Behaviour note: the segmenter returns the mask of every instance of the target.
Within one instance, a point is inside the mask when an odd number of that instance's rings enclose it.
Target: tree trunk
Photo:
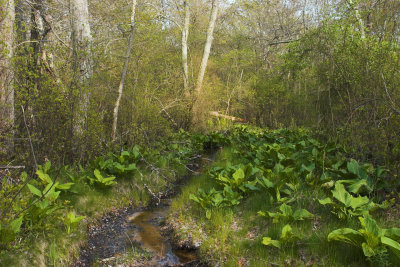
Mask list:
[[[361,37],[363,39],[365,39],[366,38],[365,25],[363,20],[360,14],[359,9],[357,4],[354,4],[353,0],[348,0],[349,3],[351,7],[352,8],[354,9],[356,18],[358,21],[360,27]]]
[[[91,52],[92,39],[89,21],[88,3],[87,0],[70,0],[71,23],[72,33],[73,56],[74,86],[71,88],[78,88],[76,97],[73,97],[73,101],[77,100],[78,104],[78,108],[74,108],[73,133],[79,136],[83,134],[83,130],[86,125],[89,102],[89,91],[90,81],[93,73],[92,50]]]
[[[112,136],[112,141],[114,141],[116,136],[117,125],[119,108],[122,95],[127,72],[130,59],[130,55],[132,48],[134,39],[135,27],[135,18],[136,0],[132,0],[132,13],[131,17],[130,26],[131,27],[130,32],[127,50],[126,51],[125,60],[123,68],[120,82],[118,90],[118,96],[117,100],[115,104],[113,115]]]
[[[12,134],[12,128],[14,124],[14,92],[13,81],[14,73],[11,61],[14,50],[14,31],[15,11],[14,0],[2,0],[0,8],[0,134]],[[12,147],[12,144],[8,145]]]
[[[190,18],[190,11],[189,0],[185,0],[183,1],[184,7],[184,15],[185,17],[184,22],[184,26],[182,30],[182,61],[183,69],[184,87],[184,91],[186,95],[189,95],[189,86],[188,65],[188,49],[187,45],[189,32]]]
[[[199,72],[197,81],[196,90],[197,98],[200,94],[202,89],[202,85],[206,68],[211,48],[213,38],[213,34],[218,11],[218,0],[213,0],[212,3],[211,15],[208,29],[207,33],[207,37],[205,46],[202,60]]]

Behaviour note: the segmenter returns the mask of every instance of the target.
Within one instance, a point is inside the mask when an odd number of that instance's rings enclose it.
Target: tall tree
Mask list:
[[[71,23],[72,33],[73,57],[74,87],[78,87],[78,108],[74,107],[74,134],[81,135],[83,132],[84,127],[87,120],[87,116],[90,96],[88,90],[93,72],[92,51],[92,38],[89,20],[88,4],[87,0],[70,0]]]
[[[9,130],[13,127],[14,121],[14,91],[13,82],[14,72],[12,66],[11,60],[14,50],[14,31],[15,11],[14,0],[0,0],[1,5],[0,6],[0,130]]]
[[[200,95],[202,88],[203,81],[206,68],[210,52],[213,39],[213,35],[218,12],[218,0],[212,0],[212,3],[211,14],[208,28],[206,41],[205,45],[202,59],[197,81],[196,90],[197,97]]]
[[[125,81],[128,69],[129,61],[134,39],[135,27],[135,18],[136,4],[136,0],[132,0],[132,10],[130,24],[130,32],[127,50],[126,51],[125,60],[121,76],[121,78],[118,90],[118,96],[115,105],[113,115],[112,135],[112,139],[114,142],[116,135],[117,125],[119,108],[124,86]]]
[[[184,84],[184,90],[186,95],[190,94],[189,93],[189,85],[188,64],[188,44],[187,46],[188,40],[190,21],[190,11],[189,0],[185,0],[183,1],[184,9],[184,25],[182,31],[182,64],[183,68]]]

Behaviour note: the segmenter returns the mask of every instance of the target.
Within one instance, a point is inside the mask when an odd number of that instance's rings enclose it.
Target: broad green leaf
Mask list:
[[[253,191],[259,191],[261,190],[257,187],[251,184],[247,183],[246,185],[245,183],[245,187]]]
[[[200,201],[198,197],[193,194],[190,194],[189,197],[189,199],[194,201],[198,203],[200,203]]]
[[[397,241],[400,241],[400,228],[389,228],[388,230],[387,228],[384,234],[384,236],[388,237]]]
[[[381,239],[382,244],[386,245],[393,251],[396,256],[400,258],[400,244],[394,240],[390,238],[382,236]]]
[[[66,183],[62,184],[59,184],[55,187],[58,189],[62,190],[66,190],[70,189],[73,184],[74,186],[74,183]]]
[[[263,217],[267,217],[266,213],[262,211],[258,211],[257,215],[258,213],[258,215]]]
[[[244,176],[244,172],[242,168],[240,168],[233,174],[233,178],[237,181],[244,179],[245,175]]]
[[[139,158],[140,154],[140,150],[139,146],[135,145],[132,150],[132,153],[135,159]]]
[[[27,184],[28,188],[29,188],[30,192],[38,196],[38,197],[42,197],[42,195],[41,191],[34,186],[30,184]]]
[[[349,191],[355,194],[358,194],[363,192],[370,193],[371,193],[373,189],[372,188],[367,181],[368,180],[363,179],[356,182],[348,187]]]
[[[280,206],[280,210],[282,211],[282,215],[286,217],[289,216],[291,216],[293,213],[291,206],[289,206],[284,203]]]
[[[298,209],[300,210],[296,210],[293,215],[294,219],[297,220],[310,219],[314,218],[314,215],[305,209]]]
[[[351,205],[351,201],[350,200],[351,196],[345,189],[344,185],[340,183],[336,182],[334,190],[331,191],[334,198],[336,198],[336,199],[347,207],[348,207]]]
[[[263,237],[262,244],[268,246],[273,246],[277,248],[280,248],[281,246],[279,241],[275,240],[273,240],[269,237]]]
[[[51,162],[49,161],[47,161],[44,165],[43,169],[46,174],[50,169],[51,167]]]
[[[350,195],[349,201],[350,205],[350,207],[354,209],[354,210],[360,207],[367,205],[370,201],[367,196],[362,197],[360,196],[355,198]]]
[[[365,256],[367,257],[371,257],[376,255],[376,251],[370,246],[366,243],[362,243],[362,249],[364,253]]]
[[[324,199],[318,200],[321,205],[331,204],[335,203],[331,200],[331,197],[330,199],[329,197]]]
[[[289,224],[285,225],[282,229],[282,231],[280,239],[283,241],[287,241],[291,240],[294,236],[293,230],[292,227]]]
[[[359,217],[360,222],[364,229],[360,229],[359,232],[363,234],[365,240],[366,240],[368,245],[372,247],[377,247],[379,243],[380,237],[383,236],[383,230],[378,226],[376,222],[371,216],[367,215],[363,217]]]
[[[328,236],[328,241],[338,241],[348,243],[356,246],[360,246],[364,239],[362,234],[359,232],[350,228],[342,228],[332,231]]]
[[[351,161],[347,163],[347,168],[349,172],[355,174],[355,175],[359,175],[359,170],[360,166],[359,166],[358,162],[353,159],[351,159]]]
[[[262,181],[264,186],[268,188],[273,188],[274,186],[273,182],[272,182],[266,178],[264,177],[262,177]]]

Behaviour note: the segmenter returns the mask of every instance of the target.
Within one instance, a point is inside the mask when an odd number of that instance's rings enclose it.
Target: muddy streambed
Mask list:
[[[193,175],[187,175],[182,178],[166,196],[155,204],[145,208],[136,208],[130,207],[113,211],[104,216],[96,225],[88,226],[88,245],[81,249],[79,260],[72,266],[180,266],[203,266],[198,260],[194,249],[180,248],[174,245],[171,238],[172,234],[165,224],[165,217],[168,212],[172,198],[179,190]],[[192,170],[196,165],[198,174],[200,170],[200,166],[208,164],[210,160],[208,159],[197,164],[192,164]]]

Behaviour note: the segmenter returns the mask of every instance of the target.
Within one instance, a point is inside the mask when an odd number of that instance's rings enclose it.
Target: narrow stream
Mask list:
[[[81,249],[79,259],[71,266],[91,266],[94,264],[101,266],[127,266],[124,264],[129,264],[129,266],[198,266],[196,251],[183,249],[178,249],[174,248],[169,238],[162,234],[162,227],[169,209],[172,198],[172,196],[166,199],[162,199],[158,205],[147,210],[136,210],[131,207],[112,212],[103,217],[98,225],[92,227],[88,227],[88,234],[89,238],[87,247]],[[133,258],[129,259],[121,265],[119,259],[132,249],[151,253],[151,256],[143,259],[137,259]],[[210,163],[210,159],[192,165],[200,174],[202,167]],[[181,183],[186,183],[195,174],[190,174],[181,179]],[[180,184],[175,186],[174,191],[185,185]],[[212,154],[210,158],[214,159],[216,154]],[[130,261],[134,261],[133,265]]]

